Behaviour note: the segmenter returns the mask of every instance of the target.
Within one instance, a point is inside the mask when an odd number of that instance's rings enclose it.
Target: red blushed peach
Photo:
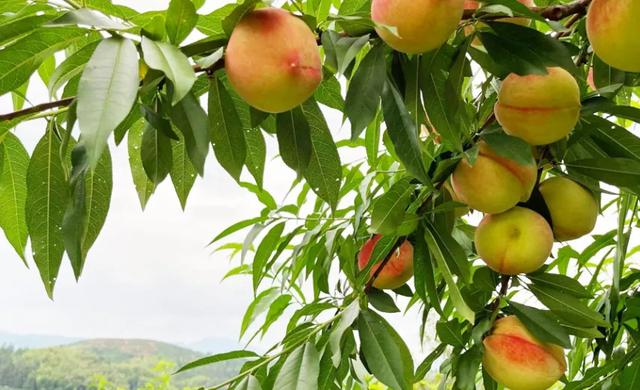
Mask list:
[[[398,51],[410,54],[418,54],[433,50],[444,44],[455,30],[461,20],[464,9],[464,0],[372,0],[371,13],[373,21],[380,25],[376,30],[378,34],[389,46]],[[398,31],[390,31],[389,28],[394,28]]]
[[[287,111],[301,104],[311,96],[321,81],[322,77],[320,56],[314,34],[302,20],[283,10],[274,8],[265,8],[250,12],[239,22],[233,31],[226,50],[225,65],[229,80],[236,91],[248,104],[262,111],[274,113]]]
[[[451,177],[452,186],[460,201],[466,204],[471,208],[487,213],[501,213],[515,206],[518,202],[528,200],[535,184],[536,179],[537,167],[535,163],[528,165],[521,165],[514,161],[499,156],[485,143],[481,141],[479,154],[474,164],[470,165],[466,160],[461,160]]]
[[[566,364],[562,348],[556,345],[544,343],[534,337],[515,316],[509,316],[497,320],[491,335],[485,338],[483,342],[484,346],[483,365],[487,372],[499,383],[511,390],[543,390],[547,389],[560,379],[566,370]]]
[[[549,256],[551,252],[554,240],[553,232],[547,221],[539,214],[529,209],[520,207],[515,207],[510,210],[499,214],[486,214],[475,231],[474,242],[478,256],[492,269],[500,274],[511,275],[533,272],[540,268]]]
[[[374,281],[373,286],[379,289],[393,289],[398,288],[405,284],[413,275],[413,247],[409,241],[405,241],[391,254],[389,259]],[[364,269],[369,262],[375,246],[382,236],[375,235],[365,243],[358,255],[358,265],[360,270]],[[382,262],[377,262],[370,271],[371,277],[375,274]]]
[[[640,72],[640,45],[637,40],[640,35],[640,24],[638,20],[640,13],[640,0],[594,0],[589,7],[587,18],[587,34],[596,55],[606,63],[616,68],[630,72]]]

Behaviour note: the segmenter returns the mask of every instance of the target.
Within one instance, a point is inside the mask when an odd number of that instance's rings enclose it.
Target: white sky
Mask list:
[[[79,283],[75,282],[68,261],[64,260],[57,283],[54,303],[47,298],[34,264],[30,260],[31,268],[27,270],[4,238],[0,238],[0,331],[85,337],[149,338],[173,342],[187,343],[208,338],[218,339],[226,344],[237,342],[242,316],[252,297],[250,278],[231,278],[220,284],[221,277],[231,268],[225,254],[210,255],[211,249],[204,247],[213,236],[229,225],[239,220],[257,215],[260,207],[253,195],[238,186],[222,169],[210,153],[204,179],[198,179],[191,193],[185,213],[181,210],[170,181],[166,180],[152,197],[145,212],[141,211],[130,174],[126,147],[123,143],[120,148],[112,148],[114,163],[114,188],[109,216],[101,234],[88,257],[84,273]],[[268,159],[265,176],[265,185],[279,201],[295,175],[280,161]],[[396,327],[413,351],[422,356],[417,334],[420,319],[413,309],[406,317],[399,314],[386,316]],[[18,127],[17,133],[30,151],[46,128],[43,120],[24,123]],[[165,9],[168,1],[141,1],[123,0],[117,2],[140,10]],[[46,89],[39,80],[33,79],[28,96],[35,104],[47,101]],[[339,115],[334,112],[328,119],[334,136],[339,139],[348,137],[348,127],[341,128]],[[601,216],[597,230],[603,232],[615,226],[615,218]],[[207,13],[230,1],[224,0],[209,0],[199,13]],[[0,113],[12,111],[10,96],[0,97]],[[276,332],[267,336],[264,342],[273,342],[280,335]],[[271,157],[278,152],[273,141],[269,145]],[[575,246],[582,247],[588,243],[587,239]],[[427,331],[428,337],[433,338],[435,332]]]

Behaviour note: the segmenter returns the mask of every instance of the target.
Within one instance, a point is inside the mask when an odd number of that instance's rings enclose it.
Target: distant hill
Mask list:
[[[12,346],[19,349],[32,348],[44,348],[74,343],[83,340],[82,338],[67,337],[54,335],[19,334],[0,331],[0,346]]]
[[[176,389],[196,388],[215,384],[235,374],[241,362],[224,362],[174,376],[169,375],[182,365],[201,357],[202,354],[189,349],[166,343],[148,340],[104,339],[95,339],[77,342],[63,346],[35,349],[26,349],[0,348],[0,390],[26,390],[115,389],[163,388]]]

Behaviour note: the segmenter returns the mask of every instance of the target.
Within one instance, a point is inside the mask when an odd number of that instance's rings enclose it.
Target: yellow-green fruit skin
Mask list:
[[[533,272],[540,268],[549,256],[551,252],[554,240],[553,233],[547,221],[539,214],[529,209],[520,207],[515,207],[510,210],[499,214],[489,214],[485,215],[476,230],[474,238],[475,247],[478,255],[492,270],[505,275],[514,275]]]
[[[566,370],[566,364],[564,356],[564,352],[560,346],[544,343],[533,336],[515,316],[509,316],[497,320],[491,335],[485,338],[483,342],[484,346],[483,365],[486,370],[494,380],[511,390],[546,390],[560,379]]]
[[[237,93],[250,105],[265,112],[275,113],[287,111],[301,104],[312,95],[322,79],[321,62],[319,52],[314,34],[302,20],[281,9],[265,8],[253,11],[246,15],[233,30],[225,53],[225,67],[231,84]]]
[[[469,207],[485,213],[501,213],[515,206],[518,202],[528,200],[535,185],[537,168],[535,163],[528,165],[521,165],[514,161],[498,156],[483,141],[480,145],[480,152],[475,162],[472,166],[465,159],[459,162],[451,178],[452,187],[461,202],[467,204]]]
[[[398,51],[409,54],[418,54],[433,50],[445,43],[457,27],[462,17],[464,9],[464,0],[372,0],[371,13],[373,21],[382,26],[376,27],[376,32],[389,46]],[[388,29],[397,28],[397,35]]]
[[[589,7],[586,24],[588,37],[596,55],[606,63],[618,69],[630,72],[640,72],[640,24],[638,20],[640,16],[640,0],[594,0]]]
[[[594,228],[597,220],[599,207],[595,198],[589,191],[579,184],[565,177],[554,177],[544,181],[540,184],[539,189],[548,208],[551,217],[554,235],[556,240],[561,241],[566,241],[575,239],[583,236],[591,232]]]
[[[519,137],[532,145],[543,145],[552,143],[563,139],[573,130],[579,119],[581,104],[579,87],[573,76],[564,69],[557,67],[547,68],[548,74],[544,75],[538,75],[534,74],[522,76],[512,73],[502,82],[494,112],[497,120],[508,134]]]

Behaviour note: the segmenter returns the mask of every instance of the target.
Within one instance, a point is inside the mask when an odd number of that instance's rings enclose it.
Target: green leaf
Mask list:
[[[357,37],[344,37],[332,30],[326,30],[321,37],[323,47],[325,51],[326,57],[325,65],[333,72],[340,74],[344,74],[363,47],[369,41],[369,35],[364,35]]]
[[[56,67],[56,60],[54,55],[51,55],[44,60],[40,65],[37,70],[38,75],[45,85],[48,85],[51,76]]]
[[[156,185],[163,181],[165,177],[169,174],[173,162],[171,140],[159,131],[147,124],[142,135],[142,141],[140,151],[143,166],[148,178]]]
[[[64,242],[62,234],[62,222],[69,195],[66,182],[65,171],[59,155],[60,142],[52,131],[47,131],[35,148],[28,168],[27,175],[26,221],[31,240],[31,245],[34,258],[49,298],[53,298],[53,292],[64,252]]]
[[[640,139],[634,134],[623,127],[605,119],[594,115],[590,115],[583,118],[584,127],[588,130],[591,137],[598,145],[612,157],[621,157],[640,160]],[[620,107],[625,108],[633,109],[631,107]]]
[[[609,325],[604,319],[601,314],[593,310],[576,298],[570,295],[560,292],[553,288],[531,285],[530,289],[537,298],[555,314],[567,322],[583,327],[600,326],[608,327]]]
[[[578,298],[592,298],[593,294],[589,293],[585,287],[577,280],[567,276],[558,274],[553,274],[537,272],[537,273],[528,274],[527,277],[536,285],[552,289],[554,288],[561,292],[569,294]]]
[[[441,342],[451,345],[455,347],[462,347],[466,344],[462,337],[463,330],[462,329],[462,324],[458,320],[454,319],[448,322],[440,321],[436,323],[436,332]]]
[[[597,158],[593,159],[586,159],[569,162],[564,163],[570,171],[574,171],[581,174],[615,186],[623,187],[627,187],[637,192],[640,191],[640,161],[624,158]]]
[[[197,172],[188,157],[188,149],[182,136],[178,141],[172,141],[172,158],[173,160],[170,172],[170,176],[182,208],[184,210],[186,206],[187,199],[195,181]]]
[[[400,312],[400,310],[395,303],[392,297],[383,291],[373,288],[367,294],[367,296],[371,305],[372,306],[379,311],[387,313],[396,313]]]
[[[49,28],[41,28],[36,30],[7,47],[0,50],[0,96],[19,87],[29,79],[32,73],[36,71],[42,62],[57,51],[68,46],[85,34],[84,30],[73,27],[53,27]]]
[[[282,113],[276,115],[277,136],[281,158],[288,166],[297,172],[299,176],[303,175],[311,160],[311,145],[310,126],[301,108],[297,107],[290,111]]]
[[[265,235],[257,249],[256,252],[253,263],[253,285],[254,291],[257,290],[258,286],[264,275],[264,268],[266,265],[273,252],[276,248],[279,241],[284,230],[285,222],[282,222],[275,226]]]
[[[252,375],[248,375],[245,379],[240,382],[237,387],[233,388],[236,390],[262,390],[260,383],[256,377]]]
[[[622,374],[620,378],[620,384],[621,388],[626,389],[635,389],[640,388],[640,359],[636,358],[634,362],[630,366],[623,369]]]
[[[216,236],[210,241],[208,245],[210,245],[229,235],[234,233],[247,227],[263,221],[266,219],[263,216],[254,218],[238,222],[228,227]]]
[[[357,325],[359,333],[362,353],[372,374],[382,383],[394,389],[401,390],[411,390],[413,382],[413,361],[410,353],[405,343],[395,330],[382,317],[371,311],[364,311],[359,314]]]
[[[250,358],[259,357],[259,355],[254,352],[246,350],[237,350],[235,351],[227,352],[213,355],[202,358],[189,363],[183,366],[173,374],[176,374],[190,370],[200,367],[210,365],[221,362],[225,361],[241,359],[246,359]]]
[[[260,293],[252,302],[247,309],[243,318],[241,326],[240,335],[241,339],[248,328],[255,319],[262,313],[267,310],[271,303],[279,296],[279,292],[276,287],[272,287]]]
[[[350,121],[351,125],[351,139],[354,140],[358,138],[361,133],[375,117],[379,107],[381,95],[384,87],[386,71],[386,65],[384,53],[384,45],[380,44],[373,47],[365,57],[357,69],[349,84],[344,107],[344,113]]]
[[[12,19],[6,22],[2,21],[0,23],[0,45],[5,45],[13,40],[18,39],[28,33],[31,33],[53,17],[53,15],[44,14],[42,15],[34,15],[22,18]]]
[[[230,36],[237,23],[249,12],[253,10],[260,0],[244,0],[241,4],[236,6],[228,16],[223,19],[222,24],[223,29],[227,36]]]
[[[81,143],[85,146],[90,167],[95,168],[102,152],[106,146],[108,138],[115,129],[128,115],[136,99],[138,87],[138,55],[134,44],[129,39],[110,38],[102,41],[95,50],[84,70],[80,79],[78,90],[77,114],[81,133]]]
[[[424,378],[431,369],[431,367],[437,358],[443,354],[447,348],[446,344],[441,343],[423,360],[416,370],[416,374],[415,376],[416,380],[420,380]]]
[[[317,390],[318,386],[319,369],[320,365],[320,356],[315,346],[310,341],[298,348],[288,356],[278,374],[273,387],[274,389],[283,390]]]
[[[412,194],[415,188],[411,183],[411,179],[406,177],[400,179],[390,187],[388,191],[374,201],[371,216],[371,228],[373,232],[385,235],[394,234],[402,223]]]
[[[196,25],[198,18],[196,11],[196,9],[191,0],[171,0],[168,8],[166,12],[166,21],[165,26],[170,42],[177,45],[183,41],[190,33]]]
[[[424,302],[428,302],[439,314],[443,314],[440,303],[440,298],[436,284],[432,260],[431,255],[427,246],[423,229],[419,227],[416,233],[414,244],[414,270],[415,288],[418,295]]]
[[[179,48],[167,43],[154,41],[142,36],[141,45],[145,61],[150,68],[162,71],[171,82],[173,86],[172,104],[175,105],[187,95],[195,82],[196,78],[195,74],[186,56],[181,52]]]
[[[510,300],[509,304],[511,309],[533,335],[544,342],[555,344],[567,348],[572,348],[568,333],[557,321],[550,312],[527,306]]]
[[[462,297],[460,290],[455,280],[447,263],[447,259],[443,247],[439,242],[436,229],[429,223],[428,227],[425,231],[425,238],[428,246],[436,261],[437,266],[445,281],[449,289],[449,296],[460,315],[472,324],[475,320],[475,313],[469,307]]]
[[[81,8],[67,12],[49,23],[52,25],[61,25],[59,26],[67,25],[74,26],[76,25],[89,26],[107,30],[125,30],[133,27],[107,17],[103,14],[94,10],[86,8]]]
[[[309,163],[304,173],[304,177],[311,188],[320,198],[324,200],[335,210],[338,202],[342,175],[342,169],[339,154],[325,119],[318,105],[313,100],[309,100],[301,106],[309,125],[311,144],[311,154]]]
[[[129,161],[132,177],[138,196],[142,209],[144,209],[149,199],[155,190],[155,184],[148,178],[143,166],[141,154],[142,136],[147,123],[141,119],[130,128],[128,134],[128,149]]]
[[[239,180],[242,169],[246,159],[246,146],[244,133],[242,123],[234,105],[232,98],[222,82],[216,78],[210,79],[208,100],[209,108],[209,133],[212,145],[217,159],[223,167],[234,179]]]
[[[293,296],[286,294],[284,295],[280,295],[270,306],[265,319],[265,322],[262,327],[262,336],[264,336],[272,324],[282,315],[289,305]]]
[[[355,300],[344,309],[340,316],[339,320],[333,328],[329,337],[329,344],[332,355],[332,362],[334,367],[338,367],[340,365],[342,356],[341,349],[341,341],[345,332],[349,329],[357,318],[360,312],[359,300]]]
[[[457,362],[456,369],[456,381],[454,385],[454,389],[465,390],[476,390],[476,376],[482,360],[482,350],[479,345],[475,345],[460,355]]]
[[[169,110],[169,115],[173,124],[181,131],[184,144],[188,156],[193,166],[200,175],[204,175],[204,166],[209,149],[209,124],[207,114],[201,106],[198,99],[192,93],[188,93],[184,98]]]
[[[245,127],[246,155],[245,165],[254,178],[256,183],[259,187],[263,187],[263,180],[266,155],[266,145],[264,137],[259,127]]]
[[[402,98],[394,86],[388,80],[384,86],[382,98],[382,103],[385,121],[387,126],[387,131],[393,143],[398,157],[405,166],[408,171],[425,185],[431,185],[430,180],[427,173],[422,156],[416,127],[412,120],[408,111],[403,102]]]
[[[2,149],[2,164],[0,164],[0,226],[4,231],[6,237],[17,253],[26,264],[24,253],[28,235],[25,212],[27,193],[27,171],[29,164],[29,156],[26,150],[18,138],[13,133],[8,133],[0,145],[0,149]]]
[[[325,72],[323,76],[323,80],[314,93],[314,97],[317,102],[326,106],[340,111],[344,111],[344,100],[342,96],[340,82],[333,76]]]
[[[73,78],[80,74],[98,46],[101,42],[101,39],[88,44],[68,57],[55,69],[50,78],[48,84],[49,94],[52,96],[66,83]]]
[[[199,15],[196,27],[199,31],[206,35],[215,39],[225,39],[226,34],[222,26],[222,21],[233,12],[236,6],[235,4],[227,4],[206,15]]]
[[[491,149],[496,152],[499,156],[515,161],[523,165],[528,165],[535,164],[531,146],[521,139],[520,138],[508,135],[503,132],[492,132],[483,136],[482,139],[487,142]]]

